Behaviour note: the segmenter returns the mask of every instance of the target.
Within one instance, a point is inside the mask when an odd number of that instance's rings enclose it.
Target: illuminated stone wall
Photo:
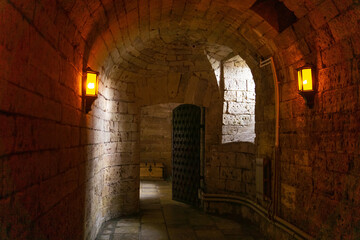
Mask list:
[[[92,111],[87,116],[88,121],[87,126],[92,129],[82,129],[82,134],[88,136],[86,151],[88,161],[86,163],[87,182],[85,186],[86,190],[85,205],[85,226],[90,226],[85,228],[86,238],[93,239],[97,231],[103,222],[116,217],[137,213],[139,209],[139,153],[137,145],[139,141],[138,128],[138,110],[137,106],[134,102],[134,92],[133,83],[129,83],[118,81],[115,82],[103,76],[100,83],[99,90],[99,97],[93,105]]]
[[[247,65],[245,61],[238,56],[232,58],[223,62],[224,80],[224,103],[223,110],[222,143],[235,142],[255,142],[255,86],[253,77],[250,69]]]
[[[138,152],[135,145],[138,141],[137,124],[137,107],[134,103],[134,86],[128,82],[112,82],[105,77],[101,69],[93,69],[100,71],[99,96],[89,113],[85,114],[82,104],[82,78],[84,55],[86,42],[83,34],[73,23],[66,10],[55,3],[26,1],[22,3],[18,2],[4,2],[0,4],[0,50],[1,54],[0,67],[3,73],[0,79],[0,167],[0,239],[93,239],[104,220],[114,217],[137,212],[139,203]]]
[[[359,154],[359,82],[359,6],[352,1],[323,1],[318,5],[313,5],[312,11],[305,11],[299,21],[278,36],[276,43],[279,47],[279,72],[281,102],[280,106],[281,186],[281,193],[280,212],[281,216],[311,234],[321,239],[359,238],[360,221],[359,214],[359,199],[360,189],[356,182],[360,181]],[[314,106],[311,110],[306,106],[303,98],[297,93],[296,76],[295,69],[307,63],[315,66],[318,83]],[[296,9],[295,4],[289,4],[289,9]],[[293,51],[297,46],[301,46],[298,51]]]

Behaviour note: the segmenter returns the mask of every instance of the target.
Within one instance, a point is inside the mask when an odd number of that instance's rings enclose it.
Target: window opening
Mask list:
[[[250,69],[244,60],[238,56],[236,56],[224,62],[223,61],[224,89],[223,116],[222,127],[222,143],[235,142],[254,142],[255,136],[255,83]]]

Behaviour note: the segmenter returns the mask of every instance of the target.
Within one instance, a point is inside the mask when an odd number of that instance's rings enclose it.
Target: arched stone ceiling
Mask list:
[[[250,9],[256,0],[115,0],[65,0],[59,2],[80,32],[82,37],[85,41],[83,64],[91,66],[99,70],[102,66],[106,74],[115,78],[124,70],[140,74],[144,73],[149,74],[155,69],[154,65],[162,66],[167,64],[166,59],[178,54],[185,54],[191,50],[191,54],[203,54],[205,49],[212,44],[223,45],[229,47],[247,61],[249,66],[255,66],[259,59],[271,56],[278,49],[273,40],[279,33],[266,21]],[[318,0],[283,0],[284,5],[299,17],[303,16]]]

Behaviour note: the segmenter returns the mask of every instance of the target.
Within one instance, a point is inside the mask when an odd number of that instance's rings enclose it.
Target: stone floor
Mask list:
[[[179,240],[192,240],[199,239],[209,240],[213,239],[220,240],[264,240],[265,238],[259,234],[259,229],[249,223],[242,223],[216,216],[203,213],[199,210],[185,204],[171,200],[171,183],[163,181],[142,181],[140,186],[141,212],[138,216],[118,219],[114,219],[105,223],[96,240]]]

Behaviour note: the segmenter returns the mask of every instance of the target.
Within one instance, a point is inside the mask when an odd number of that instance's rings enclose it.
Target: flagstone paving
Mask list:
[[[142,181],[140,187],[140,207],[142,212],[137,216],[115,219],[110,220],[104,224],[96,240],[210,240],[214,239],[219,240],[265,240],[266,238],[261,235],[258,228],[250,223],[244,221],[240,222],[204,213],[200,210],[186,204],[171,200],[171,183],[163,181]]]

